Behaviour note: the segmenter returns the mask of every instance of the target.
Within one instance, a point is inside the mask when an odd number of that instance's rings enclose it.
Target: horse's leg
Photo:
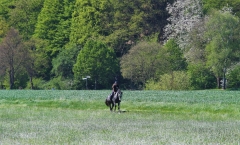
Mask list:
[[[118,102],[118,110],[120,113],[120,102]]]
[[[116,111],[116,103],[114,101],[114,111]]]
[[[110,111],[112,111],[113,107],[113,103],[111,101],[110,106]]]

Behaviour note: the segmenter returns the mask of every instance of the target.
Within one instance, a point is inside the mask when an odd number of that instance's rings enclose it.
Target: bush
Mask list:
[[[149,80],[146,84],[146,85],[145,89],[148,90],[186,90],[190,89],[190,80],[186,72],[182,71],[175,71],[171,74],[165,74],[160,76],[160,81]]]
[[[189,64],[188,66],[188,70],[187,72],[189,76],[191,84],[192,89],[196,90],[205,89],[211,89],[216,88],[217,84],[216,83],[216,79],[212,72],[209,69],[205,67],[205,64],[204,64],[198,63],[200,64]]]
[[[240,66],[237,66],[227,74],[227,87],[230,88],[236,89],[240,87],[240,72],[239,74],[240,70]]]
[[[45,89],[44,86],[46,82],[47,81],[42,80],[44,79],[38,78],[33,78],[32,82],[33,80],[33,89],[37,90],[41,90]],[[27,89],[31,89],[31,85],[29,81],[26,88]]]
[[[50,80],[50,81],[44,84],[44,88],[46,89],[50,89],[63,90],[71,90],[72,88],[72,80],[64,79],[61,77],[57,77]]]

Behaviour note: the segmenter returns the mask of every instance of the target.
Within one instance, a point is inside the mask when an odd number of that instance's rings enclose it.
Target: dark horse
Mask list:
[[[112,111],[115,106],[114,112],[115,110],[116,112],[116,103],[118,106],[118,110],[120,113],[120,104],[123,92],[122,93],[120,89],[118,89],[118,90],[111,99],[111,94],[106,98],[105,103],[106,105],[110,107],[110,111]]]

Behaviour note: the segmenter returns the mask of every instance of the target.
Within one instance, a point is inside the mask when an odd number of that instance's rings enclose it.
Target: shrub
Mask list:
[[[33,78],[32,83],[33,81],[33,89],[38,90],[46,89],[44,88],[44,84],[47,82],[40,78]],[[29,81],[27,84],[26,90],[27,89],[31,89],[31,85]]]
[[[66,79],[61,78],[63,77],[57,77],[50,80],[50,81],[44,84],[44,88],[46,89],[50,89],[63,90],[71,90],[72,88],[72,84],[71,82],[73,81]]]
[[[186,72],[182,71],[175,71],[171,74],[165,74],[160,76],[160,80],[159,81],[149,80],[146,84],[146,85],[145,89],[148,90],[185,90],[190,89],[190,81],[189,77]]]
[[[239,74],[240,70],[240,66],[237,66],[227,74],[227,82],[228,88],[232,88],[236,89],[240,87],[240,72]]]
[[[187,72],[189,76],[191,84],[191,88],[195,90],[200,89],[211,89],[216,88],[217,84],[216,83],[216,79],[213,73],[203,64],[199,63],[200,64],[189,64],[188,66],[188,70]]]

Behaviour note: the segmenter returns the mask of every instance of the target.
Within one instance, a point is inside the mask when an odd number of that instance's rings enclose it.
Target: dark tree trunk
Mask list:
[[[12,68],[9,72],[10,82],[10,89],[13,89],[14,87],[14,70]]]
[[[224,68],[223,77],[222,84],[223,82],[222,86],[222,89],[225,90],[226,88],[226,68]]]
[[[33,90],[33,85],[32,76],[30,76],[30,78],[31,90]]]
[[[220,83],[220,79],[221,78],[217,77],[217,86],[219,90],[221,88]]]

